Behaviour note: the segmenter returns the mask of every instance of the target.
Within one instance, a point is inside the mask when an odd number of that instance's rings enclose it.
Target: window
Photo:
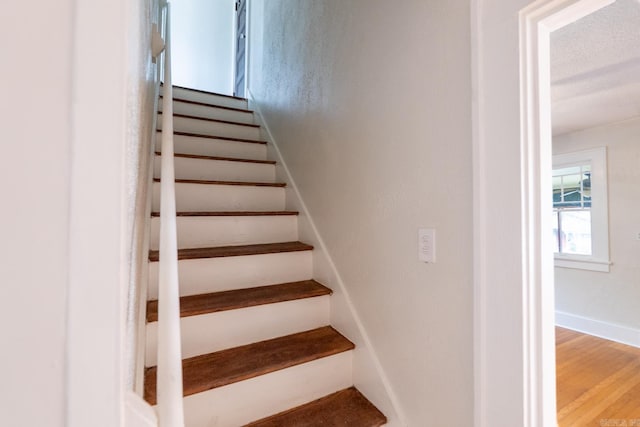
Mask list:
[[[606,155],[605,147],[553,156],[553,213],[555,266],[560,267],[575,268],[609,272],[608,217]]]
[[[553,174],[553,194],[555,253],[569,254],[592,255],[591,222],[591,164],[582,164],[577,166],[554,169]]]

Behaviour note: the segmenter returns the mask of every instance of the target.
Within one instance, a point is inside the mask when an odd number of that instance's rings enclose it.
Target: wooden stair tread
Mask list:
[[[212,95],[223,97],[240,100],[244,101],[248,100],[246,98],[238,97],[230,95],[224,94],[198,89],[190,88],[182,86],[176,85],[172,85],[173,89],[174,88],[182,89],[194,92],[202,93]],[[164,85],[162,82],[161,84],[162,88]]]
[[[184,395],[187,396],[297,365],[351,350],[356,346],[330,326],[320,328],[220,351],[183,360],[183,375]],[[156,366],[145,369],[144,398],[153,406],[156,402]]]
[[[175,216],[182,217],[196,217],[217,216],[221,217],[232,216],[295,216],[299,215],[299,211],[199,211],[197,212],[177,212]],[[160,212],[152,212],[151,217],[160,217]]]
[[[262,164],[275,165],[277,161],[266,160],[262,160],[246,159],[226,157],[214,156],[200,155],[188,154],[174,153],[174,157],[209,160],[226,161],[234,162],[251,163]],[[162,156],[161,152],[157,151],[156,150],[155,155]]]
[[[298,241],[292,242],[261,244],[230,246],[223,246],[203,248],[178,249],[178,259],[182,260],[206,258],[212,258],[236,256],[255,255],[313,250],[313,246]],[[159,250],[151,250],[149,253],[149,261],[154,262],[159,260]]]
[[[330,289],[313,280],[308,280],[242,289],[239,289],[205,294],[180,297],[180,311],[181,317],[185,317],[268,304],[329,295],[333,292]],[[152,300],[147,302],[147,322],[156,322],[158,313],[158,300]]]
[[[279,427],[283,426],[292,427],[344,426],[365,427],[378,427],[386,424],[387,420],[384,415],[354,387],[350,387],[306,404],[248,424],[244,427]]]
[[[245,113],[254,114],[254,110],[238,108],[231,107],[215,104],[199,101],[195,101],[181,98],[174,96],[173,99],[174,102],[179,102],[215,108],[233,111],[236,111],[241,113]],[[159,98],[162,99],[164,95],[160,95]]]
[[[204,180],[188,179],[175,179],[175,183],[188,183],[192,184],[213,185],[224,185],[243,186],[266,187],[286,187],[286,183],[255,182],[233,181]],[[160,178],[154,178],[154,182],[160,182]]]
[[[208,139],[213,139],[234,142],[261,144],[266,145],[267,143],[266,141],[241,138],[227,137],[223,136],[211,135],[197,133],[178,131],[174,131],[174,135],[194,137]],[[157,129],[158,132],[161,132],[161,129]]]
[[[176,113],[174,113],[173,116],[174,117],[184,118],[198,120],[212,122],[227,124],[240,126],[256,128],[260,128],[260,125],[248,123],[217,119],[191,115]],[[163,114],[162,111],[158,111],[159,116]]]

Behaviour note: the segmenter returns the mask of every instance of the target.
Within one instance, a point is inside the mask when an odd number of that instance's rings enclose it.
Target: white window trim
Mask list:
[[[591,212],[592,234],[592,255],[554,254],[555,267],[582,269],[603,272],[609,272],[611,263],[609,257],[608,205],[607,162],[606,146],[597,148],[562,154],[553,155],[553,170],[587,164],[591,164],[591,193],[592,201]]]

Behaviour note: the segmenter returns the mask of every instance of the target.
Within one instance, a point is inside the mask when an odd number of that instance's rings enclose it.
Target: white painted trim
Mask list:
[[[562,327],[591,335],[624,344],[640,348],[640,330],[577,315],[560,311],[556,311],[556,325]]]
[[[125,414],[124,427],[158,427],[158,422],[155,409],[137,394],[131,391],[128,391],[125,396]]]
[[[246,0],[245,7],[245,36],[244,41],[245,47],[244,80],[243,84],[244,88],[244,98],[248,98],[247,92],[248,88],[248,83],[247,79],[248,69],[249,41],[249,26],[250,18],[249,13],[250,1]],[[233,80],[232,95],[237,96],[235,93],[236,86],[237,68],[238,35],[238,21],[237,0],[234,0],[234,26],[233,30],[234,38],[234,46],[232,70],[233,74]]]
[[[523,315],[522,323],[524,382],[523,398],[524,424],[529,427],[541,425],[550,426],[555,418],[555,384],[551,385],[550,378],[555,380],[555,360],[543,351],[547,340],[549,319],[544,310],[554,306],[553,291],[553,278],[549,264],[545,257],[545,247],[551,248],[551,244],[546,245],[544,229],[551,229],[550,221],[545,228],[545,218],[541,213],[545,210],[551,213],[551,204],[542,195],[542,188],[551,189],[551,142],[550,110],[545,102],[549,99],[550,79],[543,67],[549,56],[540,53],[548,43],[548,36],[538,34],[537,9],[520,13],[520,47],[521,139],[521,172],[522,194],[521,205]]]
[[[471,60],[472,102],[471,108],[472,126],[473,192],[473,204],[474,208],[473,221],[474,313],[474,341],[473,345],[474,357],[474,427],[489,427],[487,412],[488,381],[489,377],[486,364],[487,360],[487,323],[485,313],[487,307],[486,294],[487,287],[485,249],[482,245],[488,241],[485,226],[488,209],[485,202],[486,186],[484,167],[486,163],[485,156],[485,142],[481,109],[481,103],[484,98],[484,92],[482,84],[483,67],[482,44],[483,39],[481,17],[482,0],[471,0],[470,29],[472,36]]]
[[[233,29],[232,28],[233,36],[233,47],[232,74],[232,82],[231,95],[235,97],[236,80],[237,72],[237,64],[238,36],[237,32],[238,28],[238,21],[237,0],[234,0]]]
[[[607,260],[589,259],[565,258],[561,256],[556,254],[554,257],[554,263],[555,267],[566,268],[580,269],[601,272],[609,272],[610,268],[611,262]]]
[[[406,419],[397,396],[394,392],[369,338],[361,319],[354,306],[344,283],[317,228],[300,192],[283,158],[276,142],[262,114],[260,106],[249,89],[247,89],[247,97],[256,115],[257,122],[266,133],[267,141],[271,143],[277,156],[277,161],[284,170],[287,186],[292,189],[293,195],[297,198],[303,214],[299,218],[300,222],[306,220],[316,239],[319,244],[314,246],[314,251],[321,251],[326,258],[342,294],[345,296],[345,301],[351,316],[366,348],[358,347],[359,352],[368,352],[372,361],[381,384],[388,397],[395,412],[396,417],[389,413],[385,413],[389,421],[386,425],[391,427],[399,423],[403,426],[408,426]],[[398,420],[394,425],[394,417]],[[318,255],[314,254],[314,258]]]
[[[251,30],[251,16],[252,0],[246,0],[245,9],[246,7],[245,17],[246,21],[245,26],[245,63],[244,88],[245,98],[249,98],[248,94],[249,86],[249,72],[250,50],[251,42],[250,44]]]

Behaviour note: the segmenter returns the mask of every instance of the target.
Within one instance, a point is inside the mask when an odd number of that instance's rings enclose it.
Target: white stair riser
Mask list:
[[[270,254],[187,260],[182,260],[178,262],[180,292],[181,296],[201,294],[220,291],[253,287],[273,284],[307,280],[312,279],[312,251],[301,251]],[[148,299],[153,300],[158,298],[158,262],[149,262],[149,278]]]
[[[285,242],[298,240],[297,216],[291,215],[281,215],[279,216],[243,216],[177,217],[177,235],[179,248],[198,248],[218,246]],[[157,250],[159,246],[159,218],[153,216],[151,224],[150,249]]]
[[[186,427],[236,427],[317,399],[352,385],[352,355],[349,351],[264,375],[204,392],[185,397],[184,402]]]
[[[260,129],[256,127],[210,121],[183,117],[174,117],[173,125],[174,131],[226,137],[253,140],[260,140]],[[158,117],[158,128],[162,130],[162,123],[161,116]]]
[[[253,124],[254,122],[254,116],[252,112],[247,111],[231,110],[214,106],[207,106],[174,100],[173,111],[176,114],[188,115],[192,116],[222,120]],[[162,106],[162,102],[159,105],[159,111],[163,111]]]
[[[176,183],[176,205],[178,211],[274,211],[283,210],[285,205],[285,189],[278,187],[261,187],[237,185],[218,185],[183,183]],[[153,194],[152,209],[157,212],[160,204],[160,182],[153,182]]]
[[[257,182],[275,182],[275,165],[258,163],[226,161],[206,159],[199,159],[180,157],[174,157],[175,173],[177,179],[215,180],[228,181]],[[154,163],[154,177],[160,177],[161,163],[161,156],[155,156]]]
[[[258,160],[265,160],[267,156],[267,148],[265,144],[259,144],[234,141],[227,141],[219,139],[203,138],[180,135],[174,135],[174,149],[175,153],[216,156]],[[156,151],[161,152],[161,132],[158,132],[156,140]]]
[[[329,296],[323,296],[226,311],[182,318],[181,323],[182,349],[182,359],[239,346],[313,329],[329,324]],[[147,324],[146,366],[155,366],[157,362],[157,321]]]
[[[200,92],[174,87],[173,90],[173,95],[174,99],[183,99],[215,105],[227,106],[227,107],[243,109],[248,109],[248,103],[246,99],[240,99]],[[163,94],[163,88],[161,87],[160,93]]]

